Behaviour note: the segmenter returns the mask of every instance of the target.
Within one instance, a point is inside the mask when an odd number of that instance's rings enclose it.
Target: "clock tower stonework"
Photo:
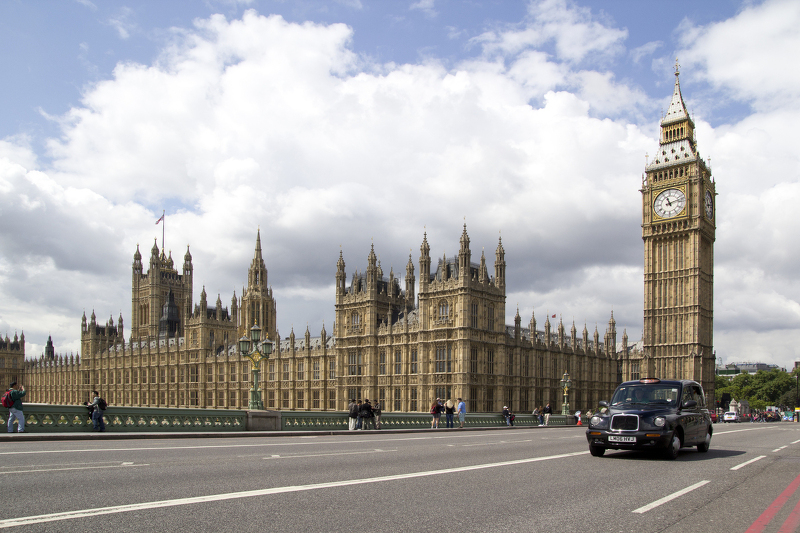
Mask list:
[[[687,111],[680,89],[678,66],[676,62],[674,90],[667,114],[661,120],[658,152],[646,165],[642,189],[642,236],[644,243],[644,297],[643,360],[628,365],[627,379],[649,376],[665,379],[694,379],[702,384],[709,401],[713,400],[715,357],[713,346],[713,283],[716,199],[715,185],[710,169],[697,150],[694,122]]]

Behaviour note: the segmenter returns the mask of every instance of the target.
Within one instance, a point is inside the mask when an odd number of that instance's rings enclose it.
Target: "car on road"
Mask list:
[[[727,423],[731,422],[735,423],[740,421],[740,419],[737,413],[735,412],[725,412],[723,416],[723,422]]]
[[[719,418],[716,412],[710,412],[709,410],[709,415],[711,419],[712,423],[717,423],[719,420]]]
[[[690,380],[663,380],[655,378],[644,378],[639,380],[624,382],[618,386],[609,402],[600,401],[601,412],[591,418],[586,433],[590,451],[593,456],[603,456],[607,449],[626,450],[648,450],[661,453],[668,459],[676,459],[681,447],[696,446],[699,452],[706,452],[709,448],[713,430],[711,418],[705,407],[705,397],[702,387],[698,382]]]

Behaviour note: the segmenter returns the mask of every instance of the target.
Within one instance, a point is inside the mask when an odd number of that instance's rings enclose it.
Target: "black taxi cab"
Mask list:
[[[603,456],[607,449],[630,450],[650,450],[662,453],[668,460],[677,458],[680,448],[694,446],[701,452],[706,452],[709,448],[713,431],[711,419],[705,407],[705,397],[701,384],[691,380],[662,380],[654,378],[646,378],[635,381],[624,382],[617,387],[610,402],[600,401],[602,411],[591,417],[586,433],[590,451],[593,456]]]

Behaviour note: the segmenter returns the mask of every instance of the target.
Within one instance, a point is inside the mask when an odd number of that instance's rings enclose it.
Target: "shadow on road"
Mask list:
[[[712,447],[705,453],[701,453],[692,448],[682,448],[677,459],[679,461],[700,461],[739,456],[745,454],[745,451],[725,449],[716,449]],[[655,460],[660,461],[664,460],[660,452],[648,452],[629,450],[621,450],[617,451],[608,449],[603,458],[621,460]]]

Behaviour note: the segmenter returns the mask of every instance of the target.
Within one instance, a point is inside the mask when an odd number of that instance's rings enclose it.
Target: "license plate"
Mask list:
[[[609,436],[608,439],[609,442],[630,443],[635,443],[636,441],[636,437],[632,436]]]

